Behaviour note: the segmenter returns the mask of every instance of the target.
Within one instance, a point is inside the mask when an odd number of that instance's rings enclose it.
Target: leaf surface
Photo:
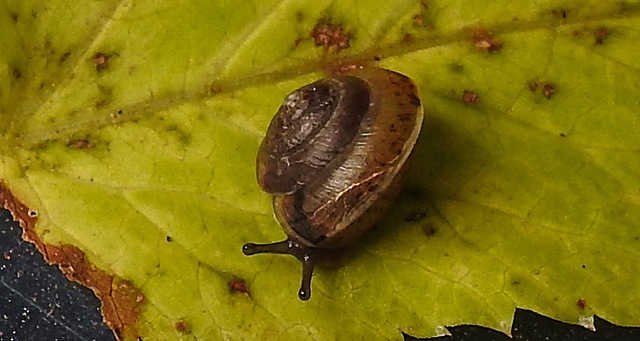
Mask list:
[[[401,331],[420,338],[442,333],[444,325],[475,324],[509,332],[515,307],[529,309],[574,324],[596,314],[616,324],[639,326],[640,186],[640,106],[638,102],[640,83],[640,6],[635,2],[515,2],[321,1],[193,2],[75,1],[72,5],[9,0],[0,10],[0,106],[2,139],[0,177],[17,197],[39,213],[38,232],[46,243],[76,245],[96,267],[131,283],[145,295],[139,329],[143,339],[398,339]],[[398,71],[412,78],[420,88],[426,118],[403,192],[376,230],[348,251],[337,265],[318,268],[313,283],[313,298],[308,302],[297,301],[300,266],[294,258],[270,256],[245,257],[239,250],[244,243],[278,241],[284,234],[273,217],[269,198],[255,182],[255,155],[268,123],[288,92],[323,76],[321,70],[345,62],[365,63]],[[339,51],[316,46],[310,34],[321,19],[340,25],[351,37],[349,47]],[[230,291],[229,282],[244,279],[251,295]]]

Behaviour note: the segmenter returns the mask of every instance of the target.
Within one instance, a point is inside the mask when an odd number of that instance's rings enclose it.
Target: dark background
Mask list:
[[[8,210],[0,209],[0,341],[41,340],[89,340],[112,341],[116,338],[103,322],[99,309],[100,303],[91,290],[67,280],[57,267],[46,264],[35,246],[21,239],[22,230],[18,223],[13,221]],[[516,310],[511,338],[504,334],[485,328],[473,326],[447,327],[453,335],[420,340],[455,341],[470,340],[532,340],[569,340],[584,341],[599,340],[640,341],[640,328],[626,328],[616,326],[596,317],[595,322],[596,332],[590,331],[580,326],[565,324],[525,310]],[[406,334],[404,340],[417,340]],[[640,323],[640,306],[638,317]]]

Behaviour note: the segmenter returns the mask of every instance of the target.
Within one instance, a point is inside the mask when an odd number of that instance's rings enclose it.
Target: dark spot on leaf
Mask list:
[[[63,64],[68,58],[71,54],[70,52],[67,52],[63,54],[60,58],[60,64]]]
[[[165,125],[165,130],[174,134],[181,143],[186,144],[190,143],[191,141],[192,136],[176,124],[175,123],[171,123],[166,126]]]
[[[166,236],[166,241],[168,242],[172,242],[173,240],[171,236]]]
[[[111,59],[110,55],[103,53],[96,53],[92,58],[94,63],[96,66],[96,70],[99,72],[103,71],[109,67],[110,59]]]
[[[182,319],[179,320],[179,321],[175,323],[175,330],[183,334],[187,334],[190,333],[190,326]]]
[[[561,138],[562,137],[563,137],[567,136],[563,133],[560,133]]]
[[[464,68],[461,64],[455,63],[451,63],[453,64],[449,64],[449,69],[450,71],[455,73],[459,73],[463,72]]]
[[[296,14],[296,21],[298,22],[302,22],[304,19],[304,13],[300,11],[297,11]]]
[[[553,94],[554,94],[556,90],[554,86],[551,84],[545,84],[542,91],[544,96],[548,99],[550,99]]]
[[[596,30],[595,35],[595,40],[596,44],[601,45],[603,44],[605,40],[610,34],[610,32],[605,28],[600,28]]]
[[[464,102],[474,104],[478,102],[479,100],[479,98],[477,94],[471,91],[465,90],[463,94],[462,98]]]
[[[416,14],[415,16],[414,14],[413,21],[414,25],[418,26],[422,26],[423,24],[423,20],[422,15],[418,14]]]
[[[117,113],[118,114],[120,115],[123,114],[123,110],[118,110]]]
[[[490,53],[496,52],[500,50],[503,45],[503,42],[494,42],[492,34],[482,29],[477,29],[474,33],[471,40],[478,50],[484,51],[488,51]]]
[[[34,210],[29,210],[28,213],[29,217],[33,218],[37,218],[38,216],[38,212]]]
[[[19,18],[19,15],[16,13],[12,13],[11,15],[11,19],[15,22],[17,22]]]
[[[428,9],[428,4],[426,2],[422,1],[421,4],[422,7],[426,9]]]
[[[428,224],[422,228],[422,232],[423,232],[425,236],[429,237],[434,235],[437,231],[436,227],[431,223]]]
[[[78,149],[93,148],[94,146],[86,137],[85,139],[81,139],[69,140],[66,144],[66,146],[71,148]]]
[[[381,59],[381,57],[379,56],[374,56],[374,61],[380,61]]]
[[[294,41],[294,45],[297,46],[302,42],[303,38],[300,37],[298,38]]]
[[[563,9],[559,9],[555,10],[552,10],[552,15],[559,18],[566,19],[567,17],[567,11]]]
[[[216,94],[222,92],[222,88],[219,86],[217,86],[211,85],[208,89],[209,94]]]
[[[350,41],[352,37],[352,33],[346,33],[342,24],[334,24],[326,19],[320,19],[311,33],[311,36],[317,46],[322,46],[327,50],[334,47],[339,51],[340,50],[350,47]]]
[[[405,216],[405,221],[408,222],[417,222],[421,220],[425,217],[426,217],[426,213],[421,211],[414,211]]]
[[[22,77],[22,73],[17,69],[14,68],[12,72],[12,74],[13,78],[17,80],[21,78]]]
[[[414,39],[412,35],[408,33],[406,33],[403,37],[403,41],[408,42],[413,41],[413,39]]]
[[[246,294],[251,297],[251,295],[250,291],[245,281],[242,279],[234,277],[228,281],[229,290],[231,294],[237,293],[241,293]]]
[[[586,267],[586,265],[583,264],[582,267],[584,270]]]
[[[528,85],[530,91],[535,92],[539,87],[539,86],[538,82],[534,81],[532,83],[531,81]]]
[[[584,310],[586,308],[587,304],[586,300],[582,299],[578,299],[578,302],[577,300],[576,305],[582,310]]]

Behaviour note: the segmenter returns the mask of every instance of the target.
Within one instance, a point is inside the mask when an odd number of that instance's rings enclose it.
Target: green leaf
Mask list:
[[[71,3],[8,1],[0,10],[0,130],[2,134],[0,176],[13,193],[39,214],[37,231],[46,243],[76,245],[96,267],[131,283],[145,295],[138,329],[143,339],[401,339],[401,331],[420,338],[443,333],[446,325],[475,324],[509,332],[515,307],[530,309],[564,321],[587,324],[593,313],[620,325],[639,325],[640,187],[640,48],[640,5],[635,1],[539,2],[417,1],[253,1],[231,2],[194,0],[155,2],[78,1]],[[343,63],[364,63],[395,70],[412,78],[420,88],[426,119],[404,190],[378,228],[346,252],[339,263],[316,270],[311,301],[301,303],[296,296],[301,267],[293,257],[263,256],[245,257],[240,250],[243,243],[278,241],[285,236],[272,214],[269,196],[261,192],[255,180],[255,154],[269,122],[286,93],[323,76],[322,70]],[[321,19],[341,25],[352,38],[347,49],[317,47],[310,34]],[[251,295],[230,291],[229,281],[244,279]]]

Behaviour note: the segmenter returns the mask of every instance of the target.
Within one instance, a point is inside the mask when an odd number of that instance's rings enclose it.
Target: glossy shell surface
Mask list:
[[[392,71],[376,68],[365,68],[340,76],[320,80],[295,91],[288,95],[269,127],[258,154],[257,166],[258,182],[263,189],[274,196],[273,203],[276,215],[289,237],[315,248],[341,247],[350,243],[371,227],[397,192],[404,168],[418,137],[422,123],[423,115],[417,89],[413,82],[407,77]]]

